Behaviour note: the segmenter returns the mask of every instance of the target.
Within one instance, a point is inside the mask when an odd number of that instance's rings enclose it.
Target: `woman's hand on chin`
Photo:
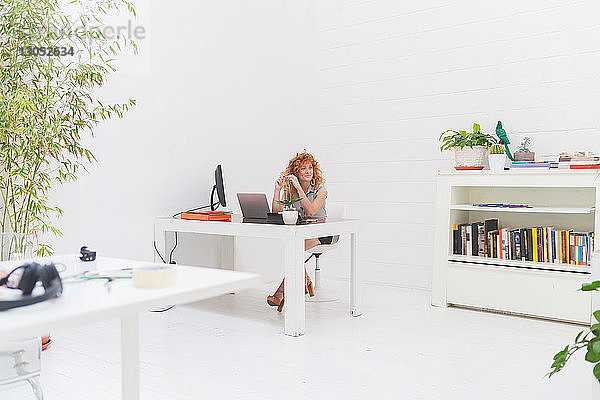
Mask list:
[[[288,177],[291,181],[294,186],[298,191],[299,193],[301,190],[301,186],[298,179],[295,175],[291,174],[292,175],[288,175]]]
[[[285,177],[281,176],[276,180],[275,185],[275,189],[276,191],[281,190],[282,186],[283,187],[284,182],[284,178]]]

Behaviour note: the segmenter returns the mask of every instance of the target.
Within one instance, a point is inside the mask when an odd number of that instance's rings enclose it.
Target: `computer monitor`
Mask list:
[[[214,211],[218,208],[219,204],[224,207],[226,207],[225,189],[224,188],[222,169],[221,165],[217,165],[215,172],[215,184],[213,187],[210,200],[211,210]],[[214,203],[214,194],[216,190],[218,198],[218,203]]]

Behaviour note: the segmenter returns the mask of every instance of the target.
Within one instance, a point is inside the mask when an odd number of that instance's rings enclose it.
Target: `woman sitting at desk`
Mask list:
[[[325,202],[327,195],[327,190],[318,163],[311,154],[303,152],[290,160],[284,173],[276,180],[274,194],[272,202],[272,212],[278,212],[282,211],[282,206],[276,201],[280,199],[280,193],[284,183],[284,178],[288,177],[292,184],[292,195],[294,199],[298,198],[302,199],[294,205],[302,218],[326,218]],[[284,279],[273,295],[267,297],[267,303],[272,306],[277,306],[278,311],[282,310],[284,303]],[[332,235],[328,237],[305,239],[305,251],[320,244],[330,244],[332,240]],[[305,270],[305,292],[314,297],[314,290],[312,282]]]

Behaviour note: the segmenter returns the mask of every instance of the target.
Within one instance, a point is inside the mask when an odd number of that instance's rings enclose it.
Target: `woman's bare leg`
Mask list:
[[[282,299],[284,294],[284,285],[285,279],[283,279],[281,283],[273,295],[275,297]]]
[[[320,245],[320,243],[319,239],[315,238],[310,238],[312,239],[305,239],[305,250],[307,250],[314,247],[318,245]]]

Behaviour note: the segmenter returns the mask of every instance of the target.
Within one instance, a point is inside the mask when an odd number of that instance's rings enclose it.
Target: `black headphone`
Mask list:
[[[24,297],[24,299],[0,301],[0,311],[6,310],[38,303],[61,295],[63,290],[62,282],[58,272],[54,264],[42,265],[35,263],[30,263],[18,267],[13,270],[5,277],[0,280],[0,287],[8,284],[10,276],[17,271],[23,269],[22,275],[18,282],[17,287],[12,288],[7,286],[7,288],[21,290]],[[31,293],[39,280],[46,291],[41,295],[31,297]]]

